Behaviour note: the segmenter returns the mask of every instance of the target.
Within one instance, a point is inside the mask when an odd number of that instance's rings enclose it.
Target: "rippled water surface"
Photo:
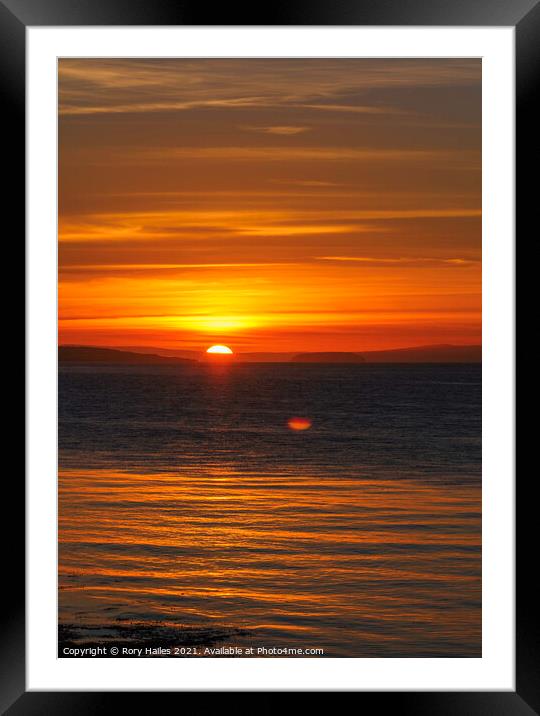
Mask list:
[[[130,640],[149,627],[162,629],[160,641],[232,644],[324,649],[325,656],[481,656],[481,367],[476,365],[236,365],[229,366],[61,368],[59,378],[59,619],[73,643],[116,637],[121,628]],[[312,427],[296,432],[286,424],[293,416],[309,418]]]

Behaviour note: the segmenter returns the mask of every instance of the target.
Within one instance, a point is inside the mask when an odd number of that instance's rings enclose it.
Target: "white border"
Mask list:
[[[27,690],[515,690],[514,659],[514,349],[514,28],[445,28],[289,27],[27,28],[27,78],[28,394],[27,549]],[[483,57],[483,606],[483,657],[479,659],[197,659],[58,659],[56,655],[56,422],[56,298],[57,284],[56,261],[56,69],[58,56],[157,56],[418,57]]]

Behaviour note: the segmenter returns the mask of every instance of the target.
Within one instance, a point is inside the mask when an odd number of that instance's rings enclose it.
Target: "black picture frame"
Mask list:
[[[529,180],[537,171],[536,132],[540,123],[534,100],[540,74],[540,4],[539,0],[355,0],[307,3],[296,0],[264,6],[232,6],[228,3],[215,7],[176,0],[0,0],[0,78],[4,143],[13,153],[4,200],[13,218],[13,233],[23,246],[25,216],[25,31],[28,26],[135,25],[155,26],[172,25],[248,25],[509,26],[515,27],[516,51],[516,233],[518,229],[525,240],[525,229],[536,225],[532,218],[537,205],[536,182]],[[0,708],[11,716],[39,714],[91,714],[129,708],[125,700],[137,699],[133,706],[155,710],[175,706],[192,711],[233,709],[239,714],[256,709],[265,713],[286,707],[281,693],[231,695],[235,701],[217,693],[196,694],[197,703],[185,693],[95,692],[29,692],[25,691],[24,480],[13,473],[4,482],[6,505],[16,518],[4,537],[4,573],[9,576],[2,594],[5,606],[1,614],[0,654],[1,672]],[[356,708],[386,708],[417,715],[484,714],[492,716],[540,713],[540,661],[538,657],[540,635],[532,556],[537,535],[536,502],[532,493],[536,481],[532,475],[517,484],[516,631],[516,692],[355,692]],[[321,706],[331,694],[320,693]]]

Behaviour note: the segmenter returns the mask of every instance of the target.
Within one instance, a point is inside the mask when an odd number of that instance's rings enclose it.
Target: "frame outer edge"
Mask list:
[[[267,5],[234,3],[217,3],[211,6],[187,0],[93,0],[84,2],[73,0],[1,0],[24,25],[42,26],[61,25],[71,26],[82,25],[226,25],[246,26],[253,25],[334,25],[365,25],[498,26],[514,26],[533,8],[537,0],[408,0],[340,0],[334,3],[324,0],[281,0]]]
[[[98,714],[118,714],[133,709],[152,713],[158,709],[162,712],[177,710],[190,714],[207,713],[226,714],[233,713],[237,716],[274,716],[281,713],[304,712],[313,704],[306,699],[310,692],[277,693],[255,692],[247,693],[149,692],[27,692],[7,712],[8,716],[42,716],[47,713],[56,716],[94,716]],[[508,692],[421,692],[369,692],[349,693],[348,697],[354,699],[356,708],[371,713],[377,713],[382,710],[412,716],[456,716],[463,714],[469,716],[534,716],[534,711],[516,693]],[[336,709],[336,692],[319,692],[314,694],[318,707],[329,712]]]
[[[517,627],[516,631],[517,694],[446,694],[444,700],[452,710],[434,708],[432,698],[439,698],[439,694],[367,694],[357,694],[365,704],[375,695],[379,699],[387,696],[402,697],[403,713],[414,704],[414,714],[456,714],[466,701],[474,714],[524,715],[539,712],[540,696],[538,653],[539,636],[536,595],[530,592],[526,577],[530,568],[525,562],[527,552],[536,541],[536,503],[528,497],[525,485],[520,485],[517,495],[520,519],[517,529],[518,545],[522,546],[524,557],[518,559]],[[25,25],[91,24],[79,4],[74,12],[61,0],[55,4],[42,1],[41,8],[31,0],[7,0],[10,6],[16,6],[20,12],[7,8],[5,2],[0,2],[0,65],[3,69],[0,85],[5,105],[8,109],[3,118],[15,160],[11,166],[12,178],[7,187],[6,205],[10,206],[14,215],[23,216],[24,198],[24,165],[19,158],[25,151],[24,127],[25,43]],[[54,713],[70,713],[69,704],[82,714],[95,712],[96,707],[107,711],[105,704],[121,705],[115,694],[24,693],[24,614],[20,611],[24,601],[24,569],[18,553],[6,549],[6,571],[10,576],[10,591],[5,595],[8,602],[2,616],[2,639],[0,643],[0,661],[3,665],[0,695],[0,713],[8,709],[11,715],[41,713],[50,707]],[[539,114],[533,111],[534,96],[540,73],[540,3],[520,0],[504,17],[509,25],[516,24],[516,36],[517,160],[519,196],[517,200],[517,229],[531,226],[537,201],[535,185],[524,180],[525,174],[532,176],[537,168],[534,151]],[[121,24],[118,13],[126,18],[123,22],[132,25],[145,24],[146,13],[123,12],[121,0],[110,0],[111,13],[104,12],[104,4],[97,0],[87,8],[97,11],[92,24]],[[386,12],[360,13],[342,24],[352,25],[356,19],[368,24],[391,24],[392,8],[387,6]],[[484,0],[481,14],[488,25],[501,23],[501,13],[489,16],[490,4]],[[454,24],[470,24],[467,10],[456,3]],[[430,24],[429,20],[422,21],[409,0],[409,24]],[[20,497],[23,490],[22,485],[11,485],[14,497]],[[162,6],[164,16],[172,15],[163,6],[172,4],[155,2],[156,11]],[[133,695],[140,702],[142,694],[122,693],[122,699]],[[14,544],[14,536],[11,530],[4,544]],[[177,3],[174,14],[178,22],[181,11]],[[132,9],[143,7],[138,0],[133,0]],[[161,25],[175,24],[162,20]],[[429,710],[423,698],[430,701]],[[19,529],[21,542],[25,537]]]
[[[9,179],[4,183],[3,198],[5,228],[3,233],[8,236],[12,255],[8,255],[8,245],[4,244],[6,265],[14,263],[16,246],[18,259],[24,251],[25,217],[25,28],[18,18],[0,2],[0,94],[3,111],[2,116],[4,176]],[[8,512],[13,520],[2,520],[3,540],[3,572],[5,579],[2,595],[4,603],[0,618],[1,637],[0,642],[0,711],[2,711],[24,691],[25,679],[25,535],[24,530],[25,488],[23,470],[7,468],[4,483],[4,517]],[[24,338],[21,334],[22,323],[19,318],[17,329],[10,332],[17,344],[23,344]],[[13,305],[13,287],[4,289],[4,305]]]
[[[530,250],[533,241],[538,232],[538,129],[540,125],[540,118],[537,105],[540,83],[540,2],[516,25],[516,49],[516,256],[518,239],[523,250]],[[535,558],[535,547],[538,543],[538,504],[533,492],[536,479],[533,475],[522,472],[521,479],[517,478],[516,493],[516,549],[516,691],[536,712],[540,714],[540,624],[538,616],[538,592],[531,582],[531,557]],[[533,289],[528,282],[523,282],[522,305],[538,300],[533,278]],[[516,330],[518,326],[519,312],[516,312]]]

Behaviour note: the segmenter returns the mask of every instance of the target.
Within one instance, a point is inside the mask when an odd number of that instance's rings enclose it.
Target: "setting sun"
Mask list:
[[[233,354],[233,352],[228,346],[222,345],[213,345],[207,349],[206,353],[211,354],[224,354],[229,355]]]

